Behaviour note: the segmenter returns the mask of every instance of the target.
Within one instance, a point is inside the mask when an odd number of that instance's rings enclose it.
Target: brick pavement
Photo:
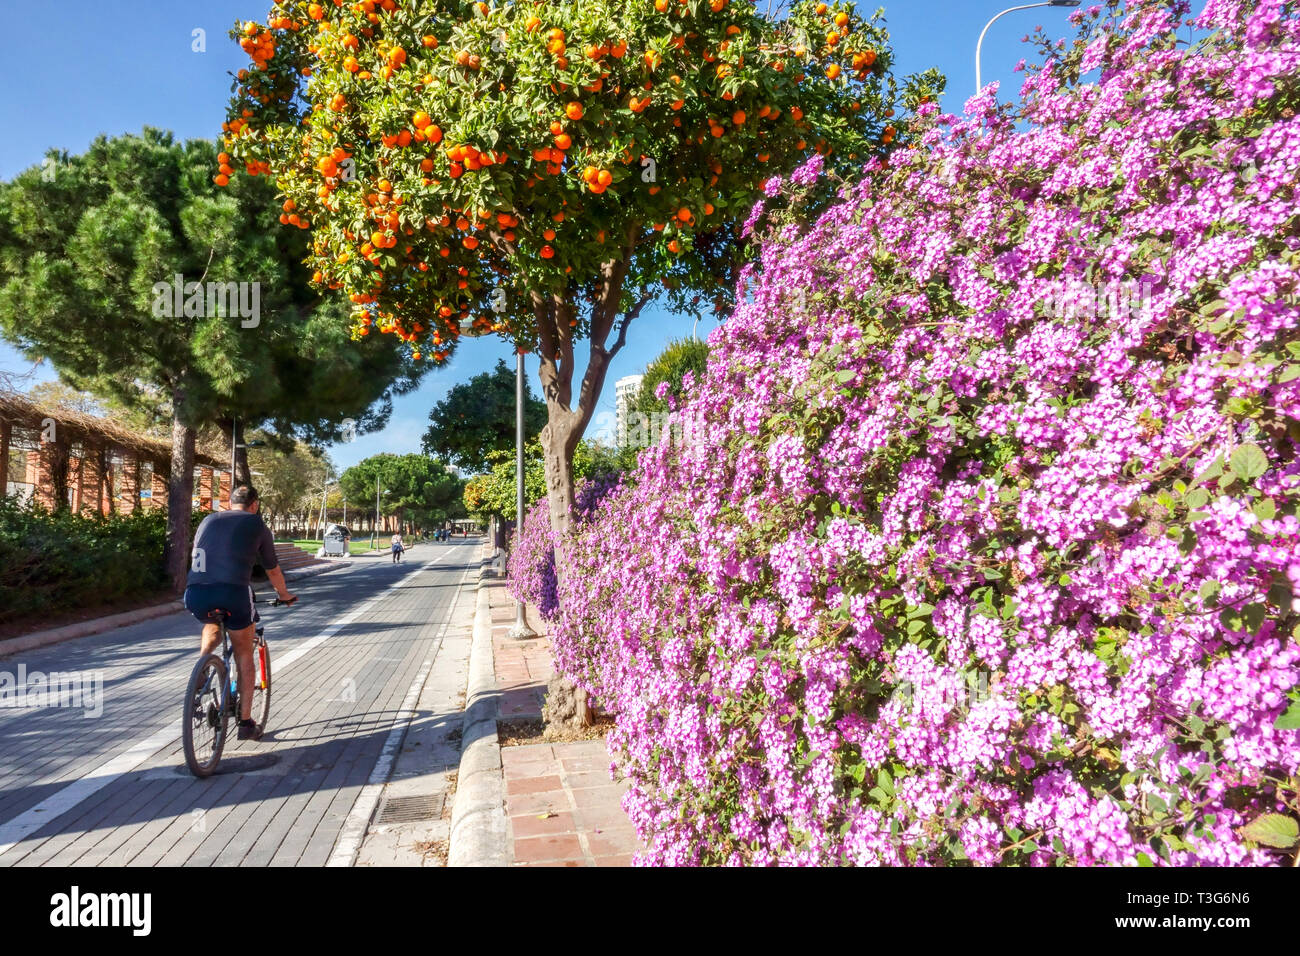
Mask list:
[[[553,672],[549,642],[545,636],[521,640],[512,639],[507,635],[515,620],[515,604],[503,587],[492,591],[492,612],[494,665],[500,697],[498,716],[500,720],[540,717],[547,682]],[[537,621],[529,621],[533,627],[537,629]]]
[[[88,720],[75,708],[0,708],[0,850],[0,865],[323,865],[372,778],[388,738],[403,721],[402,706],[426,662],[434,665],[409,722],[388,788],[394,793],[444,791],[455,757],[468,639],[443,626],[458,593],[473,594],[467,571],[478,563],[466,547],[464,553],[428,551],[409,567],[358,565],[302,583],[303,605],[266,614],[275,676],[271,732],[260,742],[230,740],[219,775],[198,781],[187,774],[177,738],[180,694],[195,658],[195,622],[187,615],[174,615],[97,636],[43,648],[4,663],[4,668],[103,674],[103,704],[101,719]],[[402,846],[370,840],[359,863],[409,862]],[[99,783],[64,805],[61,795],[88,780]],[[370,598],[375,602],[355,621],[347,615]],[[122,758],[127,761],[110,775],[95,769]],[[440,563],[422,568],[423,558],[437,558]]]
[[[506,788],[506,809],[516,865],[565,866],[628,866],[639,846],[635,831],[619,803],[628,786],[611,779],[610,758],[603,739],[502,747],[501,756]],[[491,595],[495,673],[500,694],[498,721],[539,716],[547,682],[553,673],[549,644],[545,636],[516,642],[506,636],[515,619],[515,605],[505,588],[494,588]],[[540,631],[541,622],[530,615],[530,626]]]
[[[627,786],[610,780],[608,754],[603,740],[549,744],[537,744],[503,748],[502,759],[506,783],[506,801],[516,865],[581,866],[629,866],[639,841],[619,802]]]

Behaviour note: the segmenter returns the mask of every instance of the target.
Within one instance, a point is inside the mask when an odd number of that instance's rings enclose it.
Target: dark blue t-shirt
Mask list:
[[[248,586],[251,582],[252,568],[257,563],[267,570],[278,566],[272,533],[259,515],[248,511],[230,510],[211,514],[200,523],[195,538],[192,562],[187,581],[187,585],[231,584]]]

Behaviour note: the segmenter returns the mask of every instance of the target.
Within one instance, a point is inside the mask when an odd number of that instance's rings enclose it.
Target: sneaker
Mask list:
[[[238,727],[238,732],[237,736],[239,740],[246,740],[250,739],[256,741],[261,739],[263,735],[263,728],[251,719],[245,720],[241,720]]]

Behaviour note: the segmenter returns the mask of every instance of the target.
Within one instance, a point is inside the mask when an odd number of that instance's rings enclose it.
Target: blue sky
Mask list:
[[[247,63],[245,54],[225,35],[235,20],[266,19],[268,0],[114,0],[61,0],[57,4],[0,0],[0,20],[6,24],[6,83],[0,97],[0,180],[40,162],[49,147],[81,153],[96,135],[136,132],[146,125],[172,130],[180,139],[217,136],[230,94],[231,74]],[[954,113],[974,91],[974,50],[980,31],[989,18],[1012,3],[1008,0],[888,0],[883,4],[901,75],[937,65],[948,77],[948,91],[941,108]],[[388,428],[327,449],[340,470],[377,451],[417,452],[430,409],[452,386],[512,355],[506,342],[491,337],[465,342],[449,364],[428,374],[419,390],[397,400]],[[1039,23],[1055,35],[1067,35],[1069,10],[1042,8],[1011,13],[997,22],[985,40],[983,51],[984,82],[1000,81],[1004,97],[1018,91],[1020,78],[1011,69],[1033,52],[1019,41]],[[613,413],[613,383],[620,377],[642,371],[670,339],[691,336],[693,319],[648,308],[630,328],[627,345],[612,364],[598,411]],[[47,366],[37,368],[7,345],[0,342],[0,371],[29,375],[28,385],[56,376]],[[205,31],[206,51],[195,52],[195,30]],[[717,323],[701,320],[697,333],[703,338]],[[536,362],[527,363],[531,383],[536,392]],[[869,13],[877,4],[860,3],[858,8]]]

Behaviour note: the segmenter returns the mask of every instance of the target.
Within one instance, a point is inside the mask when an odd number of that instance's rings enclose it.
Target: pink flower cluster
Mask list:
[[[558,666],[618,714],[609,742],[631,787],[624,804],[648,848],[640,862],[655,864],[1268,864],[1290,860],[1241,831],[1262,813],[1297,815],[1300,539],[1300,115],[1300,12],[1279,0],[1210,0],[1193,25],[1205,41],[1191,48],[1177,36],[1190,14],[1185,3],[1133,0],[1079,11],[1075,44],[1050,47],[1014,106],[998,106],[988,90],[959,119],[922,106],[911,145],[869,165],[812,224],[768,223],[759,262],[744,272],[736,314],[712,335],[708,374],[687,397],[682,413],[708,419],[708,446],[656,445],[567,546],[554,645]],[[1138,309],[1059,308],[1080,287],[1150,289]],[[808,166],[781,188],[796,191],[825,174]]]
[[[536,607],[543,620],[552,620],[558,609],[557,582],[554,541],[547,502],[544,498],[527,511],[521,532],[516,532],[512,539],[508,567],[510,593],[518,600]],[[619,477],[616,473],[585,478],[578,487],[575,496],[575,520],[579,523],[589,520],[602,500],[618,487]]]

